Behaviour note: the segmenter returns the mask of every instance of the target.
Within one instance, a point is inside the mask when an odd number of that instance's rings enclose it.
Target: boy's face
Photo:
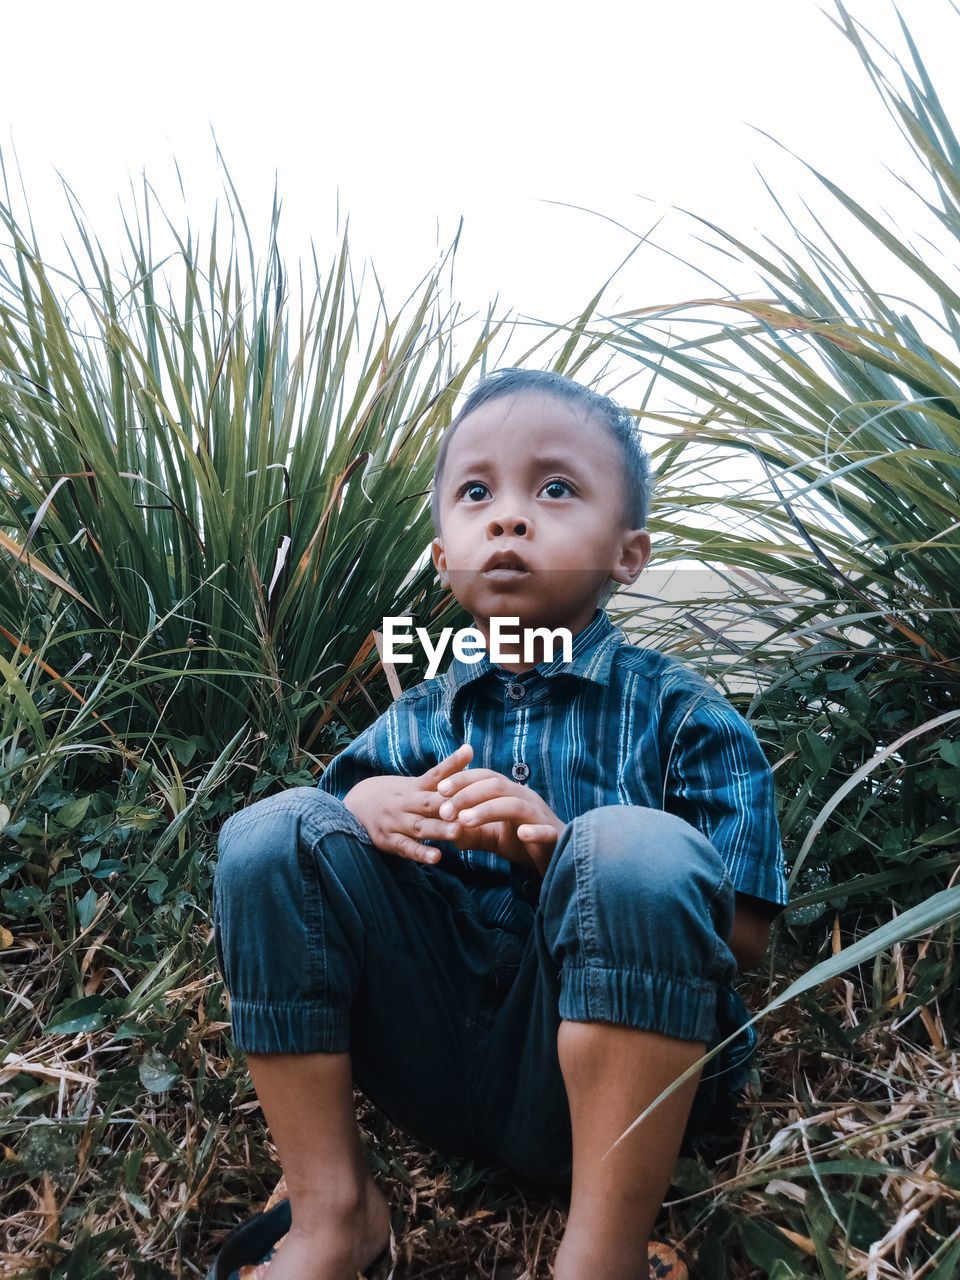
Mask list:
[[[649,533],[621,527],[623,456],[605,424],[591,420],[579,406],[542,392],[526,391],[494,398],[462,420],[448,445],[439,497],[441,536],[432,540],[433,565],[484,634],[489,617],[519,617],[521,626],[567,626],[574,635],[590,622],[609,577],[627,585],[636,578],[651,553]],[[486,571],[491,557],[509,553],[525,565],[525,571]]]

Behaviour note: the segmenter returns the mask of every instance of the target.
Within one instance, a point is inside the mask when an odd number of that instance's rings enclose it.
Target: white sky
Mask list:
[[[797,164],[753,130],[762,129],[862,195],[891,187],[880,166],[900,144],[849,43],[829,22],[830,0],[616,0],[451,4],[433,0],[306,6],[278,0],[270,5],[172,0],[159,7],[100,0],[92,5],[35,0],[4,11],[4,69],[0,87],[0,146],[16,145],[34,217],[56,234],[66,223],[54,166],[72,183],[97,227],[110,228],[118,196],[142,169],[174,210],[180,199],[172,157],[184,172],[191,216],[203,220],[221,186],[211,130],[215,132],[254,227],[267,221],[275,173],[284,202],[284,254],[292,261],[311,237],[332,253],[336,240],[337,188],[357,261],[371,255],[389,294],[404,297],[436,255],[451,240],[461,213],[466,220],[457,259],[458,291],[466,305],[494,299],[525,314],[571,315],[630,248],[632,238],[596,217],[547,202],[582,205],[644,231],[673,204],[693,209],[739,233],[758,228],[780,234],[780,222],[753,166],[760,166],[780,193],[814,186]],[[947,101],[957,100],[955,66],[960,21],[946,0],[903,0],[901,7]],[[622,279],[629,304],[672,299],[682,275],[676,265],[640,250]],[[851,0],[848,9],[886,41],[897,39],[895,13],[889,0]]]
[[[183,208],[173,157],[183,174],[191,223],[203,234],[223,183],[211,132],[215,132],[252,227],[264,244],[275,177],[283,200],[281,247],[289,269],[314,239],[321,265],[331,262],[346,211],[355,273],[372,257],[392,314],[447,247],[464,217],[453,282],[462,317],[498,299],[496,310],[560,323],[575,315],[636,242],[609,218],[643,233],[661,218],[654,240],[716,271],[721,264],[693,239],[695,228],[671,206],[692,209],[755,243],[763,233],[790,242],[756,169],[789,201],[799,192],[832,209],[800,164],[755,130],[765,130],[875,208],[903,200],[882,164],[901,161],[906,150],[848,41],[831,25],[832,0],[548,0],[487,0],[483,5],[377,2],[313,6],[169,0],[162,6],[100,0],[88,5],[35,0],[4,10],[4,64],[0,87],[0,144],[10,167],[15,147],[41,245],[53,249],[70,225],[56,169],[72,184],[103,244],[121,244],[117,199],[144,169],[174,219]],[[607,310],[650,305],[716,291],[668,256],[644,245],[603,298]],[[955,63],[960,19],[947,0],[901,0],[900,6],[953,119],[960,119]],[[850,0],[847,9],[889,45],[903,47],[889,0]],[[862,234],[853,245],[880,288],[897,284],[897,274]],[[728,288],[751,288],[750,272],[721,267]]]

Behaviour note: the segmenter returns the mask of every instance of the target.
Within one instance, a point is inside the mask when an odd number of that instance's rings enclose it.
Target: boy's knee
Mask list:
[[[323,834],[334,831],[358,834],[359,823],[339,798],[314,787],[302,786],[288,789],[257,801],[231,815],[222,826],[218,839],[218,859],[215,871],[215,882],[252,879],[262,885],[264,875],[283,876],[285,869],[294,874],[304,838],[313,843]]]
[[[626,1012],[653,999],[678,1002],[669,1017],[660,1009],[662,1026],[691,1026],[685,1001],[708,1002],[713,998],[709,989],[736,976],[736,962],[726,943],[732,927],[734,892],[723,860],[706,837],[678,816],[640,806],[602,806],[571,820],[540,888],[546,945],[566,973],[568,1009],[601,1008]],[[598,1005],[590,1002],[599,992],[603,997]],[[583,1001],[570,995],[582,989]]]
[[[722,858],[705,835],[677,815],[662,810],[633,805],[604,805],[573,818],[569,835],[559,856],[554,878],[573,892],[588,892],[597,912],[625,913],[632,921],[659,921],[683,930],[685,923],[710,921],[721,937],[727,938],[732,927],[734,895]]]

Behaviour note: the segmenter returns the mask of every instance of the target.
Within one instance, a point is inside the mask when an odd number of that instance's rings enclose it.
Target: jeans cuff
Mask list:
[[[604,1021],[627,1025],[685,1040],[710,1042],[714,1035],[717,1001],[716,985],[671,977],[640,970],[567,965],[561,970],[560,1018],[578,1021]]]
[[[279,1053],[344,1052],[350,1048],[349,1011],[323,1006],[316,1002],[292,1004],[258,1002],[230,998],[231,1033],[235,1044],[246,1053]]]

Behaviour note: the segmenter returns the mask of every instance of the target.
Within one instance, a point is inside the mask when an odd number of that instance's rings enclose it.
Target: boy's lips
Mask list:
[[[511,551],[499,551],[491,555],[485,563],[481,571],[484,576],[496,581],[504,581],[516,578],[520,578],[530,572],[528,565],[520,556]]]
[[[509,583],[522,582],[530,575],[528,570],[505,566],[482,570],[483,579],[496,583]]]

